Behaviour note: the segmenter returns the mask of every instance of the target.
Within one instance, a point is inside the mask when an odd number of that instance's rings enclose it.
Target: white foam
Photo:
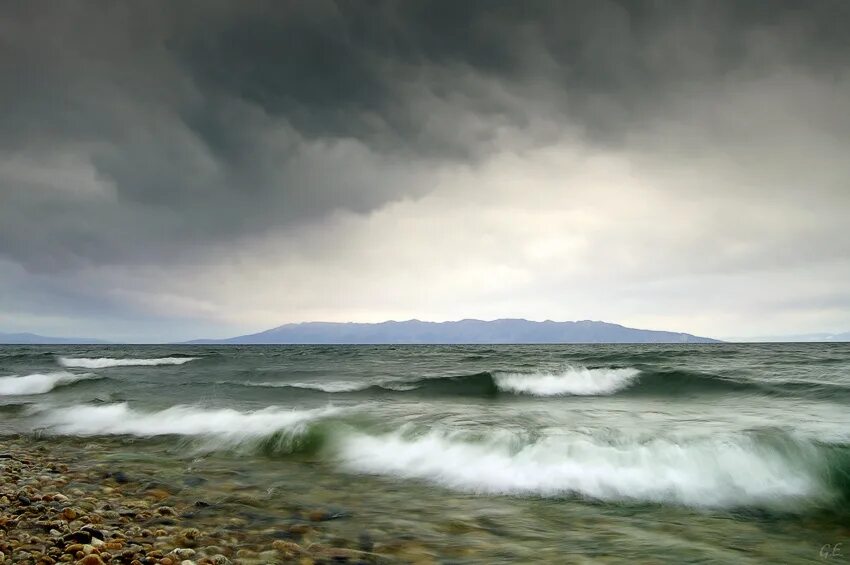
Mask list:
[[[114,367],[139,366],[181,365],[197,359],[196,357],[175,357],[153,358],[146,359],[142,358],[87,358],[59,357],[58,362],[65,367],[73,367],[95,369]]]
[[[631,385],[640,372],[633,368],[622,368],[618,369],[602,368],[590,369],[582,367],[568,367],[562,371],[547,373],[542,372],[528,373],[500,373],[493,376],[498,388],[502,391],[537,396],[590,395],[607,395],[615,393]]]
[[[284,388],[297,388],[314,390],[331,393],[348,392],[352,392],[366,389],[372,386],[372,383],[364,382],[340,381],[326,383],[314,382],[310,383],[292,382],[245,382],[244,384],[248,386]]]
[[[390,381],[382,383],[378,385],[386,390],[401,392],[405,392],[415,390],[419,388],[420,384],[401,381]]]
[[[64,408],[44,409],[36,415],[39,425],[59,434],[87,436],[96,435],[132,435],[145,437],[165,435],[208,436],[220,436],[236,440],[267,435],[278,431],[305,425],[311,421],[331,415],[339,411],[332,407],[310,410],[287,410],[271,407],[260,410],[243,412],[232,409],[208,409],[192,406],[179,405],[160,411],[141,411],[130,408],[125,402],[101,406],[81,405]]]
[[[262,387],[285,388],[297,388],[313,390],[330,393],[356,392],[364,390],[374,387],[379,387],[386,390],[403,392],[416,389],[419,385],[415,383],[409,383],[401,381],[382,381],[378,382],[348,381],[315,382],[248,382],[241,383],[247,386]]]
[[[402,431],[378,436],[355,433],[339,444],[338,453],[343,465],[351,471],[424,480],[455,489],[484,494],[518,494],[550,497],[574,494],[605,500],[632,500],[675,503],[694,506],[730,507],[745,504],[776,504],[824,494],[814,462],[819,457],[814,449],[799,459],[785,456],[781,451],[763,448],[745,435],[730,439],[708,439],[687,443],[658,439],[643,443],[634,441],[618,444],[578,434],[553,435],[531,442],[526,438],[506,432],[492,435],[484,443],[437,431],[414,437]]]
[[[48,393],[58,386],[85,379],[96,378],[90,373],[78,374],[62,371],[57,372],[43,373],[36,373],[24,376],[13,376],[0,377],[0,395],[31,395]]]

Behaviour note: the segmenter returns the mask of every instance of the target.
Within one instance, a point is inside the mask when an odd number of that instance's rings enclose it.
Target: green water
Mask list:
[[[812,562],[822,562],[822,546],[850,542],[850,448],[850,347],[843,344],[719,345],[470,346],[16,347],[0,348],[0,429],[72,454],[84,449],[91,464],[165,482],[185,497],[216,502],[190,519],[215,528],[235,518],[232,527],[271,531],[302,509],[330,508],[342,517],[326,523],[326,534],[355,540],[366,531],[379,544],[449,562]]]

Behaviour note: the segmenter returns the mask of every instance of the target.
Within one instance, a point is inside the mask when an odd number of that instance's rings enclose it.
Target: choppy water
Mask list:
[[[411,535],[424,539],[435,554],[461,561],[517,561],[573,559],[724,562],[818,562],[822,545],[844,543],[850,552],[850,346],[846,344],[441,346],[121,346],[0,347],[0,427],[7,433],[35,433],[44,441],[114,438],[112,458],[147,453],[179,471],[181,461],[199,462],[212,474],[232,467],[242,474],[242,482],[266,490],[271,507],[276,489],[343,505],[359,520],[389,535]]]

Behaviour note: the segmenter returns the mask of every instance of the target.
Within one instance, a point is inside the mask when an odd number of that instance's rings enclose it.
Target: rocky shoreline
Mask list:
[[[154,481],[137,480],[121,471],[111,471],[100,465],[86,465],[84,448],[71,457],[25,437],[0,439],[0,564],[51,565],[57,563],[133,565],[256,565],[270,563],[379,563],[429,560],[404,558],[397,552],[402,548],[376,545],[366,530],[355,540],[338,539],[323,529],[323,522],[343,518],[341,514],[322,508],[294,510],[292,519],[285,523],[256,528],[244,524],[224,511],[216,519],[217,526],[207,527],[212,521],[197,520],[198,516],[213,513],[215,504],[201,499],[187,500]]]

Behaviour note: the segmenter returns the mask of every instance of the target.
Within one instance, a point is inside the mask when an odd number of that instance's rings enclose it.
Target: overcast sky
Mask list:
[[[281,2],[2,2],[0,15],[0,330],[148,341],[231,336],[298,321],[363,321],[518,317],[561,320],[590,319],[719,337],[850,330],[850,1],[604,1],[331,2]]]

